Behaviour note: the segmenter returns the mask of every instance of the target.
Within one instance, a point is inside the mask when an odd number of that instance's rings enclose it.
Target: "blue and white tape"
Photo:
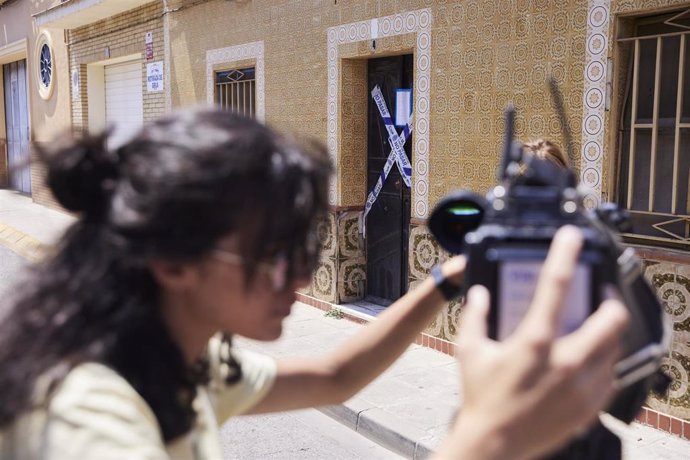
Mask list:
[[[391,150],[383,169],[374,187],[367,197],[361,226],[363,235],[366,237],[366,218],[378,196],[389,173],[394,163],[397,163],[397,155],[395,150]],[[410,136],[412,131],[412,116],[407,124],[403,129],[403,131],[399,138],[403,145]]]
[[[412,168],[408,158],[404,150],[404,145],[405,141],[398,135],[379,86],[377,84],[373,89],[371,93],[381,116],[389,136],[389,142],[396,156],[396,163],[406,186],[411,188],[411,182]],[[410,131],[409,129],[410,123],[403,129],[404,140],[409,138]]]

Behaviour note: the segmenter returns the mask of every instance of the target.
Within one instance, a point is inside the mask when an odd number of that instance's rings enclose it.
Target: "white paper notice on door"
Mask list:
[[[396,94],[395,126],[399,127],[405,126],[409,123],[412,110],[412,89],[397,89]]]

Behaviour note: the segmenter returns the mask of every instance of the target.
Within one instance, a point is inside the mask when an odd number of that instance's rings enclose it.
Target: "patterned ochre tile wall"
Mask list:
[[[361,209],[352,209],[345,208],[337,210],[331,210],[326,218],[318,225],[317,234],[322,250],[319,264],[313,275],[311,285],[299,292],[327,302],[338,304],[361,300],[364,296],[366,285],[366,262],[363,242],[359,226]]]
[[[503,128],[502,110],[512,100],[518,108],[517,135],[522,139],[541,136],[561,140],[560,123],[550,106],[545,80],[552,73],[561,83],[574,132],[581,125],[587,10],[587,2],[564,2],[553,0],[472,1],[454,2],[420,0],[401,2],[305,2],[234,2],[212,1],[194,5],[187,1],[187,7],[170,14],[172,106],[205,102],[207,82],[205,52],[262,40],[264,45],[266,120],[274,125],[326,139],[328,131],[328,29],[347,24],[367,24],[373,19],[428,9],[429,24],[419,19],[408,34],[403,23],[400,34],[378,38],[375,52],[366,40],[354,40],[339,45],[336,93],[339,129],[337,141],[343,149],[340,186],[333,205],[362,205],[365,197],[363,161],[363,121],[356,115],[362,113],[362,74],[367,58],[430,49],[427,87],[414,90],[428,92],[428,145],[413,148],[413,162],[426,148],[429,163],[415,170],[414,177],[428,176],[423,189],[412,192],[426,197],[426,205],[413,208],[414,217],[425,218],[430,206],[448,190],[459,185],[484,192],[493,184]],[[419,37],[420,27],[429,25],[431,33],[423,42]],[[416,74],[427,68],[416,65]],[[425,135],[421,131],[414,134],[415,138]],[[385,34],[382,21],[379,35]],[[362,36],[372,36],[369,29]]]
[[[338,168],[330,195],[332,210],[318,231],[325,249],[311,285],[302,292],[333,304],[359,299],[366,289],[366,252],[361,236],[361,211],[367,195],[366,164],[367,59],[389,55],[414,54],[414,130],[412,139],[413,197],[408,261],[411,289],[423,279],[435,262],[446,257],[423,224],[435,202],[451,189],[462,187],[484,193],[494,184],[503,130],[503,108],[511,101],[517,106],[516,135],[521,141],[544,136],[563,145],[561,122],[552,107],[545,79],[552,74],[560,84],[574,141],[574,154],[570,161],[585,182],[598,194],[612,191],[617,107],[623,79],[620,72],[615,73],[613,111],[605,111],[602,89],[606,85],[607,58],[614,57],[614,70],[624,60],[611,35],[625,25],[620,15],[647,13],[690,3],[676,0],[494,0],[304,1],[279,0],[243,2],[180,0],[166,18],[170,34],[171,104],[175,106],[203,103],[208,100],[210,50],[245,50],[251,44],[261,43],[261,67],[265,120],[276,127],[317,137],[327,144]],[[647,269],[659,281],[673,276],[673,290],[656,285],[675,315],[674,348],[666,363],[675,378],[669,398],[649,400],[652,407],[690,419],[688,324],[683,290],[688,264],[659,261]],[[427,333],[450,341],[457,327],[459,305],[453,304],[429,326]],[[222,65],[233,66],[233,53],[224,54]],[[238,53],[237,65],[248,57]],[[378,32],[374,49],[371,37]]]
[[[450,255],[441,248],[436,240],[425,225],[413,225],[410,230],[409,253],[409,285],[412,290],[426,278],[434,265],[447,259]],[[457,330],[460,311],[463,298],[449,303],[448,308],[438,314],[431,324],[426,328],[425,333],[448,341],[454,341]]]
[[[336,214],[330,211],[327,216],[318,226],[317,233],[322,250],[318,267],[316,269],[313,274],[310,290],[307,294],[315,297],[326,302],[337,303],[337,288],[336,284],[337,278],[338,238],[336,223]]]
[[[367,158],[367,102],[368,98],[367,83],[367,61],[363,59],[343,59],[341,66],[342,87],[340,112],[341,126],[340,150],[343,154],[336,172],[339,176],[339,182],[343,190],[341,205],[346,206],[357,206],[365,202],[367,190],[366,162]]]
[[[338,241],[338,255],[337,260],[338,268],[338,279],[337,283],[338,297],[338,303],[347,303],[362,299],[366,291],[366,267],[365,246],[361,234],[360,223],[361,209],[345,209],[337,212],[336,217],[337,224],[336,229]]]
[[[664,359],[663,368],[672,379],[668,394],[663,397],[651,396],[646,403],[652,408],[673,416],[690,420],[690,268],[689,261],[679,263],[675,261],[657,260],[651,256],[645,261],[645,275],[651,285],[655,288],[665,310],[672,322],[671,344],[668,356]]]

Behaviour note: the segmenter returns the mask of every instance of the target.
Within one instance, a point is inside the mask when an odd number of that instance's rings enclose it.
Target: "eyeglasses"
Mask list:
[[[281,252],[276,255],[272,263],[264,262],[257,263],[257,271],[268,275],[271,279],[273,289],[279,292],[287,289],[287,278],[289,266],[289,262],[287,256]],[[212,257],[219,261],[230,264],[242,266],[246,262],[243,257],[235,253],[217,248],[211,252]],[[312,273],[310,268],[307,272],[301,272],[297,273],[298,277],[308,276]]]

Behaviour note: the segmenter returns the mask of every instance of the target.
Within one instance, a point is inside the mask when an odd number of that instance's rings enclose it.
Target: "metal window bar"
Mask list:
[[[657,37],[656,57],[655,66],[654,96],[653,103],[652,136],[651,143],[650,173],[649,178],[648,211],[653,211],[656,177],[656,162],[657,154],[658,132],[659,103],[661,72],[662,44],[662,37]]]
[[[673,193],[671,210],[675,211],[677,207],[678,184],[680,144],[681,127],[683,103],[684,71],[684,67],[686,39],[686,35],[681,35],[680,40],[679,58],[678,79],[677,91],[676,112],[676,121],[674,141],[673,171],[672,186]],[[687,200],[686,207],[686,212],[690,215],[690,200]]]
[[[633,196],[634,175],[636,139],[637,100],[639,81],[640,40],[635,40],[634,45],[634,61],[633,74],[632,95],[631,118],[631,127],[630,134],[628,178],[627,206],[628,210],[632,208]]]
[[[223,109],[242,114],[246,116],[253,117],[255,112],[255,87],[254,68],[248,69],[239,69],[227,72],[216,72],[216,103]]]
[[[634,65],[633,72],[631,118],[630,141],[628,162],[629,166],[628,173],[628,180],[627,207],[632,208],[633,193],[634,187],[635,159],[637,129],[652,129],[651,146],[651,155],[649,184],[648,211],[653,213],[654,194],[655,188],[659,114],[660,83],[661,79],[662,38],[672,34],[657,36],[654,84],[654,93],[652,123],[637,123],[639,79],[640,41],[649,37],[634,39]],[[678,189],[680,143],[680,129],[685,128],[690,128],[690,123],[681,123],[683,89],[685,82],[685,60],[686,38],[689,33],[684,33],[671,35],[681,35],[680,40],[676,116],[673,161],[673,192],[671,209],[676,210]],[[686,205],[686,210],[690,214],[690,199]]]
[[[634,42],[633,61],[633,69],[631,93],[632,98],[631,105],[630,137],[628,161],[627,207],[632,210],[633,202],[637,138],[640,129],[651,129],[650,163],[648,195],[648,204],[646,212],[639,210],[634,212],[663,216],[668,214],[654,210],[654,205],[658,151],[659,111],[663,45],[661,39],[672,36],[680,36],[678,60],[678,72],[673,150],[673,169],[671,203],[671,215],[678,215],[679,186],[682,175],[688,173],[680,170],[681,137],[682,130],[690,128],[690,123],[682,123],[683,109],[683,91],[686,84],[687,75],[685,71],[687,42],[690,32],[679,32],[620,39],[620,42]],[[656,39],[656,52],[653,96],[652,123],[638,123],[638,98],[640,78],[640,42],[646,39]],[[680,204],[687,214],[680,219],[685,221],[685,237],[667,232],[660,228],[657,229],[681,239],[690,239],[690,179],[687,186],[686,202]],[[657,238],[639,235],[641,238],[657,240]]]

